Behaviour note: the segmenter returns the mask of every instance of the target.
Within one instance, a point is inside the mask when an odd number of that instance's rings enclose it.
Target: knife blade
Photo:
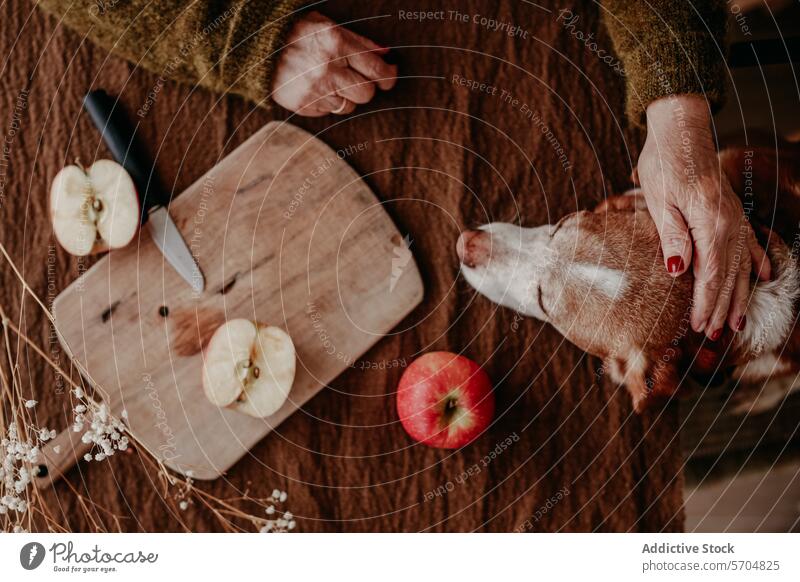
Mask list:
[[[170,216],[166,207],[161,206],[155,208],[150,212],[147,225],[153,240],[166,259],[179,275],[188,282],[196,293],[202,293],[205,286],[204,278],[190,250],[174,222]]]
[[[138,126],[132,127],[124,114],[121,104],[103,90],[96,90],[87,94],[84,100],[84,106],[116,161],[122,165],[133,179],[140,197],[142,214],[142,223],[146,224],[156,245],[173,268],[198,294],[205,289],[205,281],[200,268],[177,227],[168,212],[169,196],[158,186],[153,165],[148,162],[135,136]]]

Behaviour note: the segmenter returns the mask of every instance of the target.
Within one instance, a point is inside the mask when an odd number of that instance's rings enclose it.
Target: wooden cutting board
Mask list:
[[[99,391],[116,415],[126,410],[130,432],[170,468],[202,480],[219,477],[261,439],[353,363],[412,310],[423,298],[421,277],[405,242],[378,200],[351,167],[324,143],[292,125],[274,122],[265,126],[173,201],[169,209],[206,278],[206,290],[198,296],[166,262],[145,229],[131,246],[108,254],[57,297],[52,309],[63,346],[77,360],[86,379]],[[287,403],[270,418],[258,419],[212,405],[204,396],[201,378],[203,347],[219,324],[234,318],[246,318],[281,327],[293,338],[297,353],[297,375]],[[51,470],[68,466],[51,448],[43,451]]]

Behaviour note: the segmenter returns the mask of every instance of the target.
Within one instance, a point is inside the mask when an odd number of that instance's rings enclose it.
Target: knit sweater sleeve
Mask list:
[[[698,94],[707,99],[714,112],[723,104],[725,81],[725,48],[726,14],[722,0],[603,0],[603,18],[625,70],[627,81],[626,109],[629,120],[638,125],[643,124],[647,105],[660,98],[677,94]]]
[[[39,0],[38,4],[68,26],[106,49],[164,77],[203,86],[215,91],[235,93],[263,105],[267,104],[273,71],[280,50],[305,0]]]

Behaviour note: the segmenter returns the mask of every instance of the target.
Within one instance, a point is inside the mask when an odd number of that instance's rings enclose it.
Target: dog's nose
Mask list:
[[[458,256],[461,263],[468,267],[473,268],[484,264],[488,261],[490,254],[490,234],[485,231],[468,230],[461,233],[457,241],[456,250]]]

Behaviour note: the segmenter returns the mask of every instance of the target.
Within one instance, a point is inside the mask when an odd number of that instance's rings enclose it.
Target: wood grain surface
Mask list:
[[[285,490],[300,531],[670,531],[682,529],[682,464],[675,407],[635,416],[626,392],[595,372],[601,364],[565,342],[554,329],[490,303],[474,293],[459,275],[454,246],[460,230],[498,219],[538,226],[624,190],[644,134],[624,120],[624,80],[556,21],[560,2],[420,1],[412,8],[387,0],[322,3],[317,9],[391,49],[402,75],[396,87],[349,116],[306,119],[170,82],[96,48],[26,1],[13,0],[1,7],[0,52],[3,56],[2,131],[7,132],[16,113],[18,129],[10,139],[0,207],[3,242],[33,288],[48,304],[92,264],[69,256],[57,247],[47,220],[47,188],[64,163],[109,155],[81,107],[81,96],[94,86],[120,95],[128,111],[142,110],[139,129],[166,187],[180,193],[271,119],[288,119],[333,146],[364,179],[410,244],[425,286],[425,300],[388,335],[245,456],[222,479],[197,485],[218,496],[268,495],[274,487]],[[460,352],[482,364],[495,385],[498,412],[490,429],[472,445],[458,451],[441,451],[414,444],[397,421],[394,391],[405,366],[419,354],[434,349]],[[51,507],[71,530],[91,527],[71,486],[113,513],[96,510],[94,519],[132,531],[215,530],[217,521],[197,505],[184,512],[133,452],[102,463],[81,463],[48,493]],[[30,350],[22,352],[20,374],[26,389],[37,396],[39,422],[59,429],[66,426],[70,400],[62,382]],[[20,292],[12,271],[0,269],[4,307],[63,367],[70,367],[46,318]],[[599,47],[612,48],[593,1],[573,3],[582,30],[594,33]],[[398,10],[458,10],[470,19],[418,22],[398,18]],[[470,20],[476,15],[521,26],[527,37],[511,37]],[[453,81],[454,75],[498,86],[497,96],[477,93]],[[568,167],[547,137],[548,130],[562,147]],[[499,97],[503,89],[519,101],[515,107]],[[510,437],[513,442],[499,453],[492,452]],[[566,489],[557,503],[547,502]]]

